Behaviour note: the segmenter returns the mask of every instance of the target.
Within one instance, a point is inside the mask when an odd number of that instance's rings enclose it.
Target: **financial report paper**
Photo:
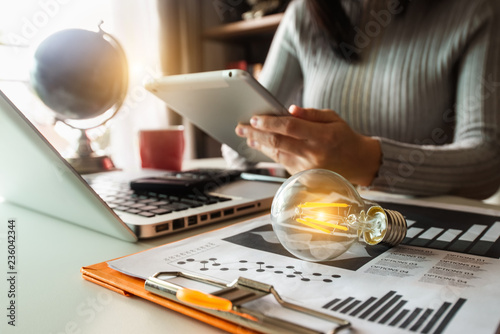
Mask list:
[[[496,333],[500,320],[500,218],[491,216],[480,217],[476,214],[474,220],[462,214],[459,218],[451,215],[452,223],[447,222],[437,208],[437,218],[422,217],[412,213],[412,207],[398,207],[408,213],[407,218],[409,228],[407,237],[402,245],[391,248],[383,246],[368,246],[355,243],[345,254],[333,261],[321,263],[306,262],[295,258],[283,248],[274,234],[269,216],[265,216],[108,262],[110,267],[126,274],[145,279],[160,271],[179,271],[197,274],[229,283],[240,277],[245,277],[273,285],[280,295],[288,301],[349,320],[357,333]],[[253,307],[275,315],[279,307],[268,300],[254,303]],[[331,329],[330,324],[313,321],[317,329],[325,332]],[[291,321],[297,321],[297,317],[281,311],[279,316]],[[460,224],[456,219],[467,219],[468,224]]]

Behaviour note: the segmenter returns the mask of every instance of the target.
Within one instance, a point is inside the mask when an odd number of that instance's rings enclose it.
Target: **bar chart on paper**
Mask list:
[[[500,217],[465,212],[461,212],[432,208],[418,207],[407,205],[386,204],[386,207],[401,211],[407,220],[408,226],[407,236],[403,242],[403,244],[414,246],[418,246],[495,258],[500,258]]]
[[[374,296],[363,300],[350,297],[343,299],[335,298],[321,307],[324,309],[339,312],[354,317],[394,328],[398,328],[408,330],[419,333],[432,333],[437,334],[442,333],[453,318],[466,301],[466,299],[460,298],[453,302],[444,302],[435,309],[422,307],[407,308],[409,301],[396,291],[392,290],[382,296],[378,297]]]

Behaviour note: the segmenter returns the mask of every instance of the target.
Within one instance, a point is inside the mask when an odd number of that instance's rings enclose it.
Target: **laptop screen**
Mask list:
[[[12,203],[35,210],[71,223],[76,224],[126,241],[136,241],[137,237],[95,193],[87,184],[43,136],[0,90],[0,151],[2,155],[2,163],[0,163],[0,196]]]

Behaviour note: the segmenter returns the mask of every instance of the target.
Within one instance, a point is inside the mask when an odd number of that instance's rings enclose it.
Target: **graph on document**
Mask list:
[[[425,247],[488,257],[495,258],[500,258],[500,217],[464,212],[453,211],[434,208],[419,207],[408,205],[385,204],[384,207],[400,211],[407,218],[408,228],[407,235],[402,244]]]
[[[331,311],[391,328],[411,331],[417,333],[442,334],[468,299],[451,296],[434,304],[424,306],[395,290],[391,290],[385,293],[364,298],[357,296],[351,296],[326,300],[319,307],[326,311]],[[258,280],[261,274],[269,275],[285,285],[297,280],[301,282],[303,288],[307,288],[309,283],[321,284],[322,289],[331,289],[328,287],[341,283],[343,276],[330,267],[313,271],[305,271],[297,266],[269,261],[257,261],[241,259],[236,260],[230,256],[214,257],[192,256],[169,263],[184,271],[197,272],[217,276],[221,273],[231,272]]]
[[[242,275],[247,274],[257,275],[261,273],[265,273],[288,280],[299,280],[302,282],[315,282],[332,283],[337,279],[341,278],[341,275],[321,272],[307,272],[293,265],[274,264],[267,261],[251,261],[244,259],[226,261],[213,257],[207,259],[203,258],[200,259],[189,257],[190,258],[170,263],[184,270],[197,271],[208,273],[211,272],[228,272],[232,271]]]
[[[350,297],[343,299],[334,299],[323,305],[323,309],[339,312],[343,314],[387,326],[411,331],[421,333],[432,333],[437,334],[442,333],[447,326],[459,310],[467,300],[462,298],[457,299],[455,302],[444,302],[435,308],[419,307],[406,307],[410,302],[396,291],[392,290],[380,297],[373,296],[363,300]]]

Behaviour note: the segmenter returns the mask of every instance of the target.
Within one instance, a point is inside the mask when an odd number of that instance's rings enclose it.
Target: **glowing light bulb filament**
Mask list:
[[[300,204],[296,207],[301,208],[322,208],[335,207],[340,208],[345,207],[349,207],[350,205],[343,203],[330,203],[310,202],[306,202],[301,204]]]
[[[334,218],[334,220],[341,222],[344,222],[344,217],[340,215],[334,215],[316,211],[312,209],[343,208],[347,208],[351,206],[344,203],[329,203],[309,202],[298,204],[297,208],[300,213],[300,217],[295,220],[302,224],[325,233],[330,234],[337,230],[347,231],[350,229],[348,227],[340,225],[339,224],[321,220],[316,218]],[[304,215],[304,211],[307,211],[310,215],[312,212],[315,218],[308,217]],[[324,227],[334,228],[332,230],[328,229]]]
[[[334,228],[335,229],[339,229],[344,231],[348,231],[347,227],[336,224],[326,222],[311,218],[307,218],[301,219],[303,218],[298,218],[297,221],[305,225],[309,226],[326,233],[331,233],[331,231],[318,225],[320,225]]]

